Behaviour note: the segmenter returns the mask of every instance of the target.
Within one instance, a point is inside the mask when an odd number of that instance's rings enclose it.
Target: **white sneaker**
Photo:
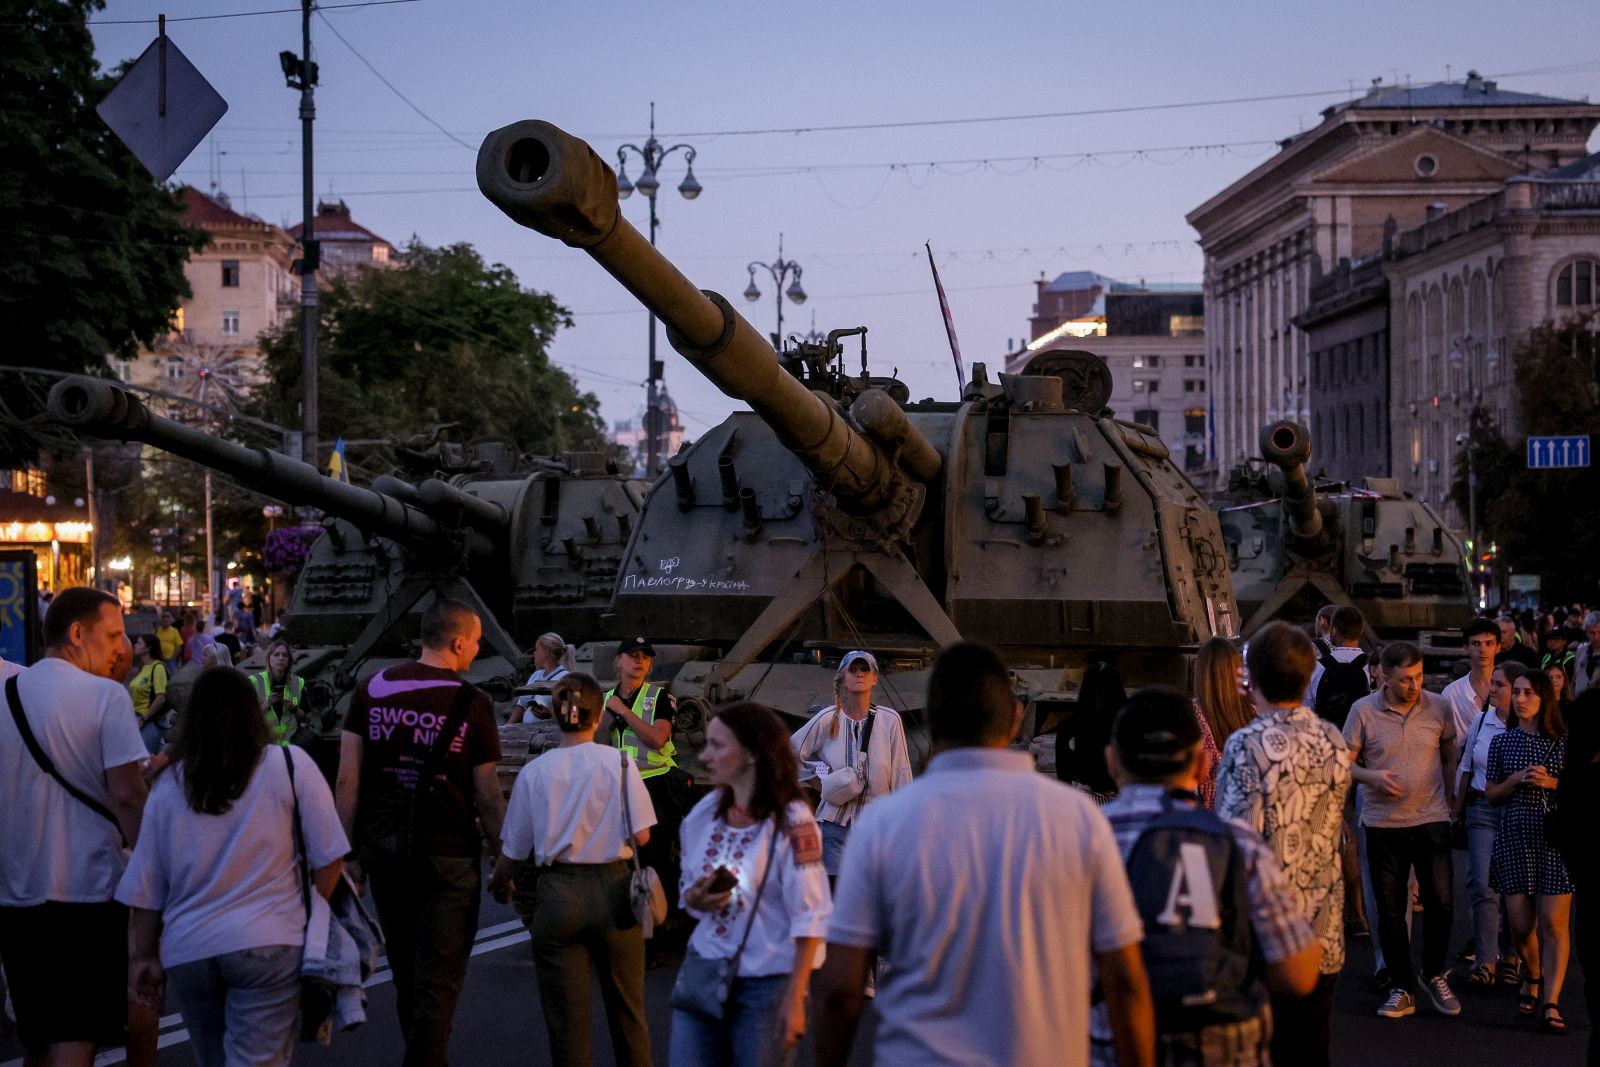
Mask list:
[[[1435,1011],[1442,1015],[1455,1016],[1461,1013],[1461,1004],[1450,988],[1445,975],[1439,974],[1423,982],[1422,987]]]
[[[1377,1011],[1377,1015],[1389,1018],[1400,1018],[1412,1015],[1415,1011],[1415,1003],[1411,994],[1401,989],[1392,989],[1384,1003]]]

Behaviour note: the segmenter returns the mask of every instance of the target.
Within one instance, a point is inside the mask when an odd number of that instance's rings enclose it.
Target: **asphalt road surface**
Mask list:
[[[1347,966],[1335,993],[1334,1062],[1358,1067],[1483,1064],[1498,1067],[1559,1067],[1582,1064],[1590,1025],[1583,1003],[1583,974],[1574,960],[1561,1003],[1571,1031],[1566,1037],[1549,1037],[1515,1012],[1513,989],[1474,995],[1455,982],[1464,1008],[1457,1018],[1435,1016],[1419,1003],[1417,1015],[1397,1021],[1374,1015],[1384,993],[1372,984],[1372,948],[1369,939],[1351,939]],[[548,1065],[548,1045],[525,931],[510,910],[487,901],[457,1017],[451,1049],[453,1063],[476,1065]],[[369,1022],[355,1031],[336,1035],[331,1046],[300,1045],[294,1063],[313,1066],[398,1064],[403,1052],[393,1014],[393,987],[385,970],[374,976],[369,993]],[[665,1066],[670,1013],[666,1004],[675,968],[664,965],[646,973],[647,1016],[655,1039],[654,1062]],[[163,1018],[160,1065],[177,1067],[193,1063],[181,1019],[175,1014]],[[1451,957],[1469,940],[1463,874],[1458,863],[1456,920]],[[613,1064],[597,994],[594,1009],[595,1064]],[[13,1039],[0,1040],[0,1067],[21,1067],[21,1050]],[[853,1064],[869,1064],[871,1019],[864,1021]],[[100,1055],[97,1064],[124,1063],[120,1050]],[[810,1046],[802,1048],[799,1064],[810,1064]]]

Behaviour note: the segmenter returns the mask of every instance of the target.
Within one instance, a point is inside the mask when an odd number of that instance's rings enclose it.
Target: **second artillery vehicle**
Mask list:
[[[1323,604],[1352,605],[1361,611],[1373,641],[1404,639],[1421,643],[1431,673],[1444,671],[1446,661],[1460,655],[1459,629],[1473,616],[1463,545],[1428,504],[1401,495],[1393,479],[1367,478],[1361,486],[1337,484],[1314,487],[1306,471],[1313,450],[1310,435],[1301,424],[1284,419],[1264,426],[1258,440],[1264,462],[1235,470],[1227,495],[1217,505],[1246,638],[1274,617],[1308,622]]]
[[[998,646],[1014,669],[1038,724],[1067,710],[1084,662],[1095,653],[1115,654],[1128,683],[1187,684],[1192,650],[1212,634],[1233,634],[1238,621],[1218,519],[1152,432],[1108,413],[1109,374],[1091,355],[1065,354],[1043,372],[987,381],[980,364],[959,398],[910,402],[904,383],[869,374],[863,329],[836,332],[825,342],[778,353],[719,294],[701,291],[661,256],[620,214],[615,176],[590,146],[544,121],[523,121],[490,134],[479,151],[478,182],[485,195],[515,221],[588,253],[665,324],[674,349],[729,397],[748,404],[674,457],[648,493],[619,565],[606,636],[639,633],[683,646],[681,663],[664,664],[691,747],[712,704],[752,696],[795,716],[832,699],[832,677],[844,650],[871,649],[884,667],[884,700],[914,714],[922,703],[926,672],[939,646],[967,637]],[[846,369],[843,337],[860,335],[862,370]]]

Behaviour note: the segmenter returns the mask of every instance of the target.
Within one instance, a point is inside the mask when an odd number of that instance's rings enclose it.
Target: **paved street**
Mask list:
[[[1462,993],[1463,1014],[1455,1019],[1436,1017],[1420,1006],[1416,1016],[1394,1022],[1373,1014],[1382,997],[1370,981],[1372,953],[1368,939],[1352,940],[1347,968],[1336,993],[1334,1062],[1355,1067],[1415,1067],[1420,1064],[1486,1064],[1509,1067],[1525,1062],[1545,1067],[1581,1064],[1590,1025],[1582,1003],[1583,974],[1574,964],[1562,1002],[1572,1032],[1565,1038],[1547,1037],[1515,1013],[1513,992],[1503,989],[1481,996]],[[475,956],[469,971],[452,1047],[454,1063],[548,1065],[547,1043],[525,934],[509,909],[487,903],[484,911]],[[401,1048],[393,1018],[393,988],[385,971],[374,978],[369,1001],[370,1022],[355,1032],[337,1035],[331,1047],[300,1046],[294,1062],[315,1067],[399,1063]],[[669,1024],[668,996],[673,970],[664,966],[647,974],[647,1003],[652,1033],[665,1037]],[[161,1067],[183,1067],[192,1063],[181,1020],[174,1014],[163,1020]],[[595,1007],[596,1067],[613,1063],[597,996]],[[0,1067],[20,1067],[20,1048],[11,1040],[0,1042]],[[1468,936],[1464,908],[1458,907],[1453,947],[1459,949]],[[667,1064],[666,1042],[660,1039],[655,1048],[655,1063]],[[120,1052],[103,1055],[96,1063],[123,1063]],[[862,1041],[854,1063],[870,1063]],[[1462,875],[1458,869],[1457,900],[1463,900]],[[803,1051],[800,1064],[809,1064],[809,1049]]]

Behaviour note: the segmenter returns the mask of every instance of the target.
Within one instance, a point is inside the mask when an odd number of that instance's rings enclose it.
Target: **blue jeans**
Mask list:
[[[1509,954],[1501,952],[1501,897],[1489,884],[1489,872],[1494,840],[1499,824],[1499,809],[1491,805],[1481,793],[1474,793],[1468,800],[1465,811],[1468,844],[1466,889],[1473,915],[1476,961],[1477,965],[1493,965],[1499,956]]]
[[[301,945],[279,945],[246,949],[174,966],[167,969],[167,986],[187,1026],[197,1067],[278,1067],[289,1063],[294,1044],[299,1013]]]
[[[823,864],[826,874],[831,878],[837,878],[841,870],[843,854],[850,826],[822,820],[819,824],[823,848]]]
[[[723,1020],[714,1021],[699,1015],[682,1011],[673,1011],[668,1063],[673,1067],[787,1067],[794,1062],[794,1050],[779,1052],[777,1038],[779,1019],[789,975],[779,975],[737,978],[733,983]]]

